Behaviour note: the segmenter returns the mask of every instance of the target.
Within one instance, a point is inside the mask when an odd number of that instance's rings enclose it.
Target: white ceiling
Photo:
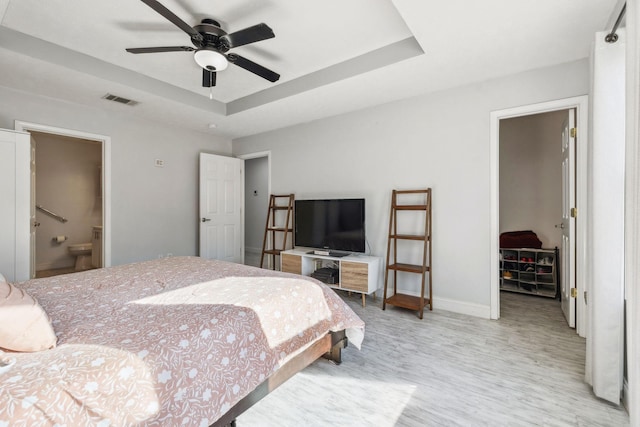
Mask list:
[[[218,135],[235,138],[310,121],[416,95],[587,57],[595,32],[607,29],[620,4],[620,0],[540,0],[527,2],[508,0],[449,0],[445,1],[403,0],[325,0],[318,2],[287,0],[245,0],[218,2],[211,0],[159,0],[163,4],[191,26],[206,17],[217,19],[229,33],[263,22],[273,29],[277,37],[231,50],[282,75],[274,84],[233,65],[219,73],[211,101],[209,89],[201,88],[201,72],[189,51],[135,55],[125,52],[127,47],[172,46],[192,45],[187,35],[139,0],[0,0],[0,85],[95,107],[119,111]],[[107,92],[141,102],[133,108],[101,99]]]

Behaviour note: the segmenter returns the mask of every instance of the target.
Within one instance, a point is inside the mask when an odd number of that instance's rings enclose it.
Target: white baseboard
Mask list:
[[[448,299],[435,296],[433,305],[434,309],[443,310],[467,315],[486,319],[490,319],[490,306],[488,306]]]
[[[490,319],[491,310],[489,305],[483,305],[445,298],[441,298],[436,295],[434,297],[433,308],[437,310],[442,310],[486,319]],[[419,293],[410,291],[403,289],[399,289],[398,292],[415,296],[420,296]],[[382,296],[383,290],[379,289],[378,291]]]
[[[625,377],[623,380],[623,384],[622,403],[625,408],[626,408],[628,414],[629,413],[630,413],[629,391],[627,378]]]

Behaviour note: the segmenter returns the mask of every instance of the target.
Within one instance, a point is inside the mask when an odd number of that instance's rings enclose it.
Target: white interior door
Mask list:
[[[563,123],[562,136],[562,240],[560,257],[561,281],[561,302],[562,310],[569,326],[575,329],[576,323],[576,299],[573,293],[576,286],[575,273],[575,208],[576,204],[575,177],[575,109],[567,110],[567,116]]]
[[[244,255],[243,216],[242,209],[244,200],[243,195],[244,185],[243,178],[244,160],[230,157],[200,153],[200,234],[200,256],[204,258],[222,260],[239,263],[244,263]]]

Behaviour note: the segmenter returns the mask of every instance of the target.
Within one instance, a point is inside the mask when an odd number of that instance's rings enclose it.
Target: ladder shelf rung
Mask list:
[[[276,227],[268,227],[267,230],[272,231],[288,232],[292,232],[293,230],[292,228]]]
[[[401,240],[416,240],[420,241],[429,240],[429,236],[423,235],[416,235],[400,234],[396,234],[394,235],[390,235],[389,238],[393,239],[393,238]]]
[[[279,249],[266,249],[265,248],[264,253],[274,255],[281,255],[279,254],[283,251]]]
[[[419,189],[415,190],[395,190],[395,193],[400,195],[403,194],[425,194],[430,193],[430,189]]]
[[[402,263],[395,263],[387,266],[388,269],[397,271],[417,273],[423,273],[429,271],[430,267],[426,266],[412,264]]]
[[[397,205],[393,207],[396,209],[394,210],[414,210],[425,211],[428,209],[428,205]]]

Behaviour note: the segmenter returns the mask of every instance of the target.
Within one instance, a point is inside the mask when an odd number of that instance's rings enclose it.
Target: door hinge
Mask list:
[[[577,298],[577,288],[571,288],[571,298]]]
[[[577,131],[575,127],[570,129],[570,136],[571,138],[575,138],[577,134]]]
[[[571,208],[570,216],[573,218],[577,218],[578,214],[578,212],[577,208],[573,207],[575,208]]]

